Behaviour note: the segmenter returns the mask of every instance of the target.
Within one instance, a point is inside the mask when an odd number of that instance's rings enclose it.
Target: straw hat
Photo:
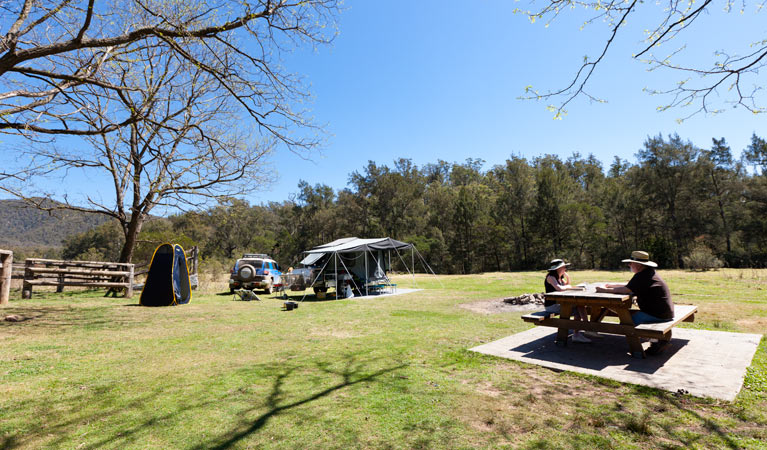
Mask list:
[[[568,263],[565,263],[562,259],[555,259],[550,262],[550,266],[547,271],[553,271],[558,269],[562,267],[568,267],[572,264]]]
[[[656,263],[649,260],[649,253],[642,251],[633,251],[630,258],[622,260],[623,263],[629,263],[633,262],[654,268],[658,266]]]

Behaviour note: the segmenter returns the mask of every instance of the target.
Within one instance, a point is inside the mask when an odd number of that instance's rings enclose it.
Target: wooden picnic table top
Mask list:
[[[546,293],[544,297],[548,300],[552,300],[558,303],[565,303],[583,305],[591,305],[598,303],[605,306],[626,307],[630,307],[631,303],[631,294],[625,294],[601,293],[596,292],[596,287],[606,283],[589,283],[591,284],[581,285],[582,289],[576,289]]]

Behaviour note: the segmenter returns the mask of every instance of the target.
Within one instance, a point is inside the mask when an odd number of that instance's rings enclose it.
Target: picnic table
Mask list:
[[[598,293],[595,288],[605,283],[591,283],[569,290],[547,293],[545,295],[546,300],[553,300],[561,306],[559,317],[555,314],[544,310],[522,316],[523,320],[542,326],[548,326],[558,328],[556,344],[566,346],[569,330],[578,329],[603,333],[625,335],[632,356],[643,358],[645,354],[639,338],[653,338],[661,340],[670,340],[672,327],[683,321],[692,322],[698,307],[691,305],[675,305],[675,317],[671,321],[659,323],[635,325],[631,317],[633,296],[628,294]],[[570,318],[574,308],[584,306],[589,317],[588,321],[574,320]],[[617,316],[619,323],[603,322],[606,316]]]

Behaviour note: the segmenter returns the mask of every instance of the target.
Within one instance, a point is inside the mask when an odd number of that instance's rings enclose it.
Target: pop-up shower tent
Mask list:
[[[154,252],[145,284],[140,299],[140,305],[147,306],[167,306],[190,303],[191,293],[190,280],[184,251],[179,244],[161,244]]]

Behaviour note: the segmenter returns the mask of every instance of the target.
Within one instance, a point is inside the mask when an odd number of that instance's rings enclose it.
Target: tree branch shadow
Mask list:
[[[382,369],[366,375],[361,375],[365,363],[355,361],[354,356],[346,355],[344,368],[334,371],[329,364],[321,362],[316,363],[316,367],[328,375],[340,377],[341,381],[312,395],[291,402],[280,404],[285,400],[283,385],[297,367],[286,368],[277,375],[272,385],[272,389],[265,402],[268,410],[249,424],[243,423],[239,428],[244,428],[213,439],[206,443],[198,445],[194,449],[227,449],[261,429],[273,418],[289,410],[323,398],[336,391],[361,383],[371,382],[383,375],[403,368],[407,364],[402,364]],[[250,411],[256,409],[251,407]]]
[[[670,406],[700,422],[705,429],[719,437],[724,444],[725,448],[736,449],[742,448],[720,424],[710,418],[704,416],[692,408],[685,405],[689,400],[680,394],[664,392],[657,392],[653,394],[663,403]],[[674,424],[661,426],[668,435],[678,440],[686,447],[693,447],[700,444],[699,441],[702,436],[691,436],[679,431]],[[636,387],[635,391],[639,395],[646,395],[655,388],[641,387]]]

